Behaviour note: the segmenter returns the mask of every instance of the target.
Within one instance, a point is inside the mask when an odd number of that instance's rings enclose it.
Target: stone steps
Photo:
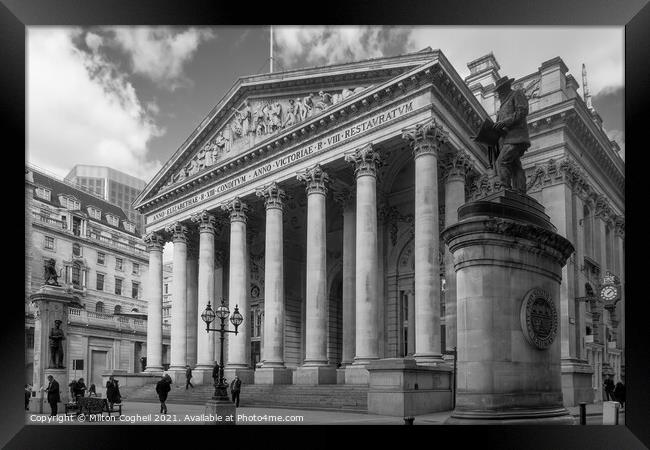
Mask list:
[[[240,406],[293,407],[297,408],[356,411],[367,411],[367,386],[333,385],[307,386],[297,385],[247,385],[242,388],[242,396],[240,400]],[[169,394],[167,402],[171,404],[204,404],[212,395],[214,391],[214,386],[199,385],[192,389],[185,390],[184,386],[174,386]],[[154,385],[136,389],[127,393],[123,392],[123,396],[126,401],[158,402]]]

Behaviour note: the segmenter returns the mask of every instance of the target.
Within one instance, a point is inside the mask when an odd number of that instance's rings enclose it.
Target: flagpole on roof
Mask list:
[[[273,28],[271,24],[270,29],[270,71],[272,74],[273,70]]]

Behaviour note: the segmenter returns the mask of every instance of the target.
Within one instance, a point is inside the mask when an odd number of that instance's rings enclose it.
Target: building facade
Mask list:
[[[144,229],[144,217],[132,208],[133,202],[146,185],[145,181],[109,167],[102,166],[82,165],[75,165],[71,171],[66,175],[65,180],[70,182],[83,190],[100,196],[109,202],[119,206],[126,214],[129,221],[136,224],[136,232],[141,235]]]
[[[471,316],[456,317],[453,261],[440,238],[440,231],[458,220],[457,208],[465,202],[488,194],[492,188],[487,151],[473,140],[483,120],[496,114],[498,103],[489,88],[499,76],[499,65],[491,54],[470,63],[470,76],[463,81],[440,51],[425,50],[409,55],[240,78],[142,192],[135,207],[145,215],[150,275],[145,288],[149,314],[147,342],[149,369],[162,370],[163,352],[159,339],[165,313],[163,284],[171,290],[170,372],[179,372],[196,357],[195,372],[207,371],[215,352],[215,341],[206,336],[200,315],[206,305],[224,297],[231,310],[237,305],[246,320],[236,335],[229,335],[225,357],[227,377],[237,373],[245,382],[311,384],[368,384],[368,364],[378,359],[411,356],[421,365],[445,364],[446,354],[463,343],[456,341],[456,323]],[[623,164],[593,113],[587,110],[560,58],[544,62],[537,72],[517,81],[530,98],[529,126],[533,143],[523,160],[528,175],[529,193],[544,205],[558,231],[579,249],[563,273],[561,333],[565,404],[597,400],[603,369],[621,376],[621,315],[598,312],[598,303],[581,302],[588,282],[595,288],[599,272],[610,269],[622,278]],[[163,280],[162,245],[173,241],[172,279]]]
[[[96,384],[99,393],[102,389],[101,372],[114,369],[135,372],[142,371],[140,358],[146,355],[146,326],[147,304],[143,298],[143,281],[147,273],[148,261],[144,244],[136,232],[136,225],[129,221],[123,210],[117,206],[33,168],[28,168],[26,188],[26,236],[29,240],[26,295],[25,324],[27,339],[25,376],[27,381],[39,385],[37,374],[33,374],[35,310],[28,297],[44,284],[44,264],[54,259],[59,284],[75,297],[74,307],[69,308],[66,340],[67,346],[64,363],[69,380],[84,377],[87,385]]]

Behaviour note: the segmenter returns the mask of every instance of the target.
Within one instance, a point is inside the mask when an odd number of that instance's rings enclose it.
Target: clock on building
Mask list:
[[[600,298],[606,303],[611,303],[616,302],[619,298],[619,290],[617,285],[603,285],[600,290]]]

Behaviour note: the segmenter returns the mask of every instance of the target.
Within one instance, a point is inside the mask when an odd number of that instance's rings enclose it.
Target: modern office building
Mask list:
[[[125,212],[129,220],[136,224],[136,229],[138,234],[142,234],[144,229],[143,216],[133,209],[133,202],[138,195],[146,185],[145,181],[109,167],[88,165],[75,165],[64,179],[78,186],[82,189],[100,196],[109,202],[120,206]]]

